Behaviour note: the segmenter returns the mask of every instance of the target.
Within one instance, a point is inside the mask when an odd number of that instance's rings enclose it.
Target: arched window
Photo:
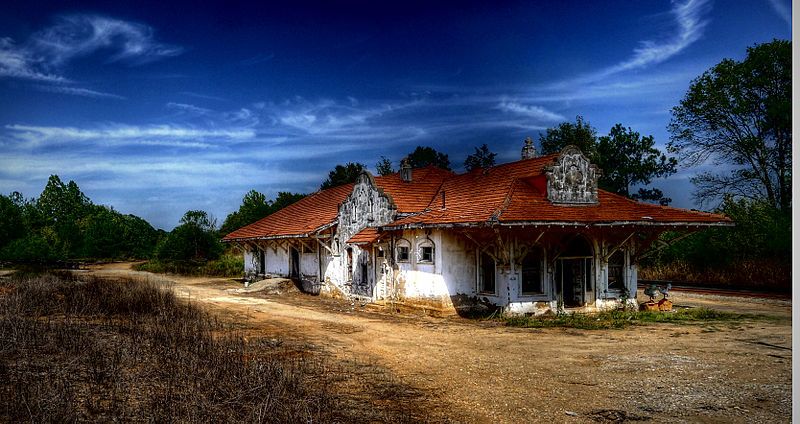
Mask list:
[[[430,264],[434,263],[434,244],[431,240],[426,238],[418,243],[417,248],[417,262],[424,264]]]
[[[614,290],[619,291],[623,291],[625,286],[624,279],[624,252],[618,249],[609,259],[608,264],[608,290],[610,291]]]
[[[404,263],[410,262],[411,247],[411,243],[407,240],[403,239],[399,239],[396,244],[396,251],[395,258],[397,262],[406,262]]]
[[[543,281],[543,266],[544,256],[541,247],[535,247],[529,251],[523,259],[521,265],[521,287],[522,295],[526,296],[541,295],[545,293]]]

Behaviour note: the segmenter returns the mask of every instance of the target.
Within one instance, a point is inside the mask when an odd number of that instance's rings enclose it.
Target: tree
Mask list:
[[[6,196],[0,195],[0,248],[1,248],[17,238],[24,236],[25,230],[22,206],[14,201],[11,196]]]
[[[468,155],[464,163],[465,168],[467,172],[471,171],[478,168],[486,168],[494,166],[496,162],[495,161],[496,153],[491,152],[486,144],[483,144],[480,148],[476,147],[475,149],[475,153]]]
[[[791,209],[791,41],[776,40],[748,48],[746,58],[740,62],[727,58],[694,80],[679,105],[673,108],[669,130],[672,136],[667,148],[676,153],[684,164],[692,166],[711,163],[720,171],[702,173],[692,179],[697,188],[694,196],[702,202],[709,202],[729,194],[741,198],[756,200],[762,199],[785,213]]]
[[[378,174],[382,176],[388,175],[392,174],[396,172],[392,166],[391,160],[382,155],[380,161],[376,165],[376,169]]]
[[[593,162],[595,162],[597,141],[596,130],[583,117],[578,115],[574,124],[570,122],[564,122],[553,128],[548,128],[543,136],[541,134],[539,139],[543,154],[550,154],[559,152],[568,145],[575,145]]]
[[[355,182],[358,177],[366,168],[364,164],[348,162],[346,165],[338,165],[331,171],[329,173],[328,179],[323,182],[320,188],[324,190],[330,188],[350,183]]]
[[[215,226],[215,220],[204,211],[198,210],[191,210],[186,212],[180,221],[181,224],[171,231],[167,237],[162,240],[156,248],[155,256],[160,259],[175,260],[208,260],[218,258],[223,251],[223,247],[219,241]]]
[[[270,213],[274,213],[306,197],[306,194],[286,192],[279,192],[275,200],[270,203]]]
[[[414,151],[410,154],[408,156],[409,163],[412,168],[419,168],[431,165],[447,170],[451,170],[448,155],[437,151],[430,147],[417,146]]]
[[[643,137],[637,132],[618,123],[610,131],[608,135],[599,137],[595,150],[596,154],[597,164],[603,171],[599,184],[604,189],[639,200],[648,200],[657,201],[663,205],[670,203],[671,199],[663,197],[663,193],[658,188],[639,188],[637,193],[630,194],[630,187],[636,185],[649,185],[654,177],[665,177],[676,173],[677,162],[675,158],[666,156],[654,147],[654,139],[652,135]]]
[[[275,200],[267,200],[265,195],[255,190],[250,190],[244,197],[238,210],[233,212],[228,215],[220,228],[220,234],[227,234],[237,229],[255,222],[305,197],[305,195],[287,192],[279,192]]]

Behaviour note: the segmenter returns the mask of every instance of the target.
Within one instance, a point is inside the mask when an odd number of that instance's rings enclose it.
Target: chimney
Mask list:
[[[400,174],[402,181],[407,182],[412,182],[412,169],[410,164],[408,158],[401,159]]]
[[[524,145],[521,152],[521,158],[522,160],[534,158],[538,157],[538,154],[531,138],[527,137]]]

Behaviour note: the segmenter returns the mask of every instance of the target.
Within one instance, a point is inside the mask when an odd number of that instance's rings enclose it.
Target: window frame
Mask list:
[[[625,252],[621,249],[619,249],[610,256],[606,266],[606,293],[613,295],[620,295],[625,291],[626,281],[626,257]],[[619,275],[619,287],[611,288],[612,264],[612,259],[619,254],[620,261],[619,259],[618,265],[613,265],[613,268],[618,268]]]
[[[411,254],[412,248],[411,242],[405,239],[399,239],[395,244],[395,261],[398,263],[411,263]],[[405,249],[405,259],[401,259],[400,253],[401,249]]]
[[[416,251],[417,255],[416,258],[418,264],[427,264],[425,265],[435,264],[435,245],[431,239],[427,238],[418,243]],[[430,259],[428,260],[424,259],[424,249],[430,249]]]

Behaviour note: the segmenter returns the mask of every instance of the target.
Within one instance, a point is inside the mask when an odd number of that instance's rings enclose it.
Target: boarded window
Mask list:
[[[624,290],[624,255],[622,251],[618,250],[609,258],[608,267],[608,289],[621,291]]]
[[[521,265],[522,270],[521,274],[521,289],[523,295],[540,295],[545,293],[542,275],[543,252],[541,248],[535,248],[526,254]]]
[[[483,293],[489,293],[494,294],[496,290],[495,281],[495,261],[491,256],[484,252],[480,253],[479,280],[479,291]]]

